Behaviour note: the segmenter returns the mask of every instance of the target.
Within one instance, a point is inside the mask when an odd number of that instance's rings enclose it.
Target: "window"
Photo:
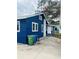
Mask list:
[[[40,15],[39,14],[39,19],[42,20],[42,16]]]
[[[17,21],[17,32],[20,32],[20,21]]]
[[[38,25],[36,23],[36,30],[38,30]]]
[[[33,22],[33,30],[35,30],[35,24]]]
[[[38,23],[32,22],[32,32],[37,32],[38,30]]]
[[[45,31],[42,29],[44,29],[44,25],[42,23],[41,28],[41,32]]]
[[[57,31],[57,28],[54,29]]]

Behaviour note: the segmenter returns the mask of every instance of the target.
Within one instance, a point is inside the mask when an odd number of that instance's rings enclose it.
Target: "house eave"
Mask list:
[[[17,19],[21,19],[33,17],[39,15],[44,14],[42,13],[38,13],[38,14],[26,15],[22,16],[18,16]]]

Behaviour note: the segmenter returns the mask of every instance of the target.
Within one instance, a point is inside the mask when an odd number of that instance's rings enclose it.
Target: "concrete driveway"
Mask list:
[[[29,46],[25,44],[26,45],[22,44],[18,44],[17,47],[17,59],[61,59],[61,43],[60,39],[53,37],[44,37],[46,38],[41,38],[41,40],[34,45],[33,46]]]

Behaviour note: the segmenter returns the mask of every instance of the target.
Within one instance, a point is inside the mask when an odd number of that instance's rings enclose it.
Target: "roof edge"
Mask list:
[[[44,13],[36,13],[38,14],[26,15],[17,17],[17,19],[22,19],[31,17],[36,16]]]

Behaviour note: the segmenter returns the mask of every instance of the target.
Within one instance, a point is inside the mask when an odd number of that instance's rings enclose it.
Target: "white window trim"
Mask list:
[[[20,21],[17,21],[17,24],[19,24],[19,30],[16,31],[19,32],[20,32]]]
[[[34,22],[32,22],[32,32],[38,32],[38,23]],[[35,24],[35,30],[33,30],[33,24]],[[36,24],[37,26],[37,31],[36,28]]]

